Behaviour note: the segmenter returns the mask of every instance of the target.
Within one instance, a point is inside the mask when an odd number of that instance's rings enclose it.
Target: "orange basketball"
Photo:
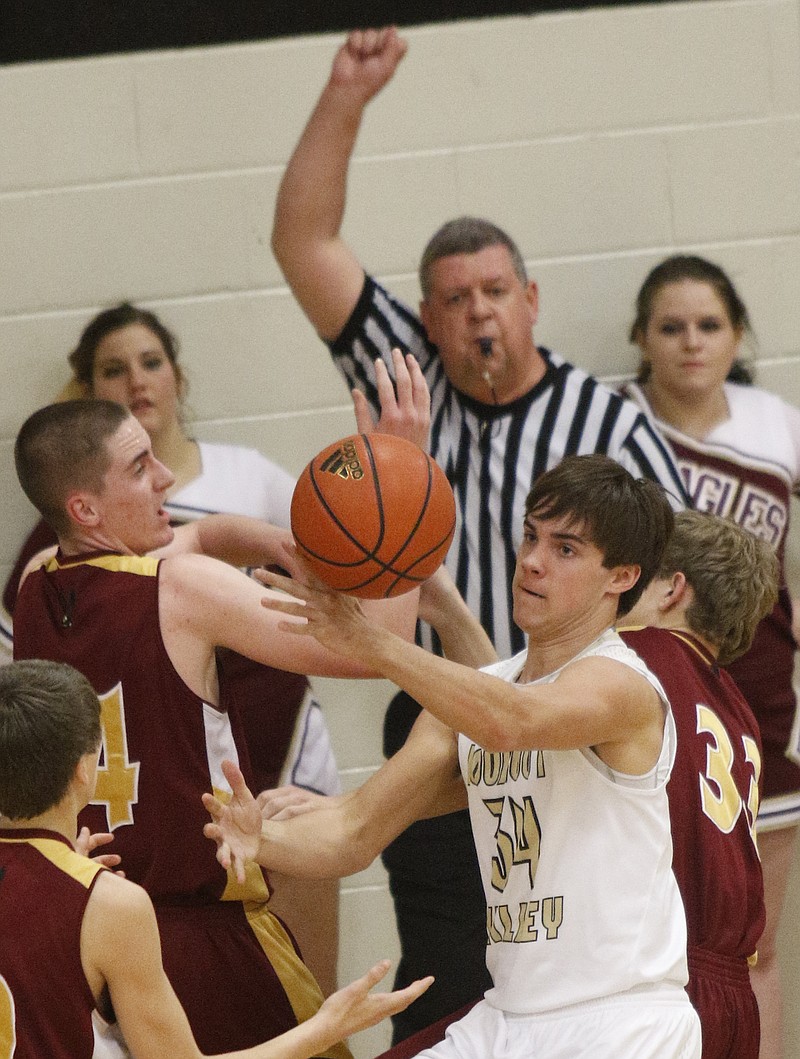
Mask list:
[[[385,598],[409,591],[431,576],[445,558],[455,527],[455,505],[452,490],[442,470],[424,451],[410,441],[390,435],[375,433],[348,436],[324,448],[305,468],[296,484],[291,505],[291,527],[300,554],[307,559],[321,580],[336,589],[363,598]]]

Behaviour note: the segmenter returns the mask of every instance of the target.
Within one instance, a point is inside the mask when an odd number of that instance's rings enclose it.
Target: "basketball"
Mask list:
[[[420,585],[436,571],[447,553],[455,527],[455,504],[452,490],[441,468],[421,449],[410,441],[386,434],[372,433],[348,436],[326,447],[306,466],[296,485],[291,504],[291,528],[300,554],[307,560],[319,578],[334,589],[362,598],[378,599],[400,595]]]

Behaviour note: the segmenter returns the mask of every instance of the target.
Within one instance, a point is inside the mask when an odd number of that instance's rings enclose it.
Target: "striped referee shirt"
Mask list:
[[[490,636],[501,658],[509,657],[525,647],[525,636],[512,620],[512,579],[523,527],[525,501],[533,481],[567,455],[601,453],[615,459],[637,477],[646,477],[664,484],[676,509],[689,505],[681,480],[667,448],[638,408],[588,374],[539,346],[546,368],[543,378],[526,394],[507,405],[484,404],[457,391],[446,377],[435,346],[429,342],[419,317],[368,276],[362,294],[341,335],[330,346],[334,361],[350,386],[362,389],[375,413],[380,410],[372,362],[382,357],[392,372],[391,351],[396,346],[416,356],[431,391],[431,453],[454,487],[458,524],[446,563],[461,593]],[[418,639],[423,646],[441,653],[435,633],[421,622]]]

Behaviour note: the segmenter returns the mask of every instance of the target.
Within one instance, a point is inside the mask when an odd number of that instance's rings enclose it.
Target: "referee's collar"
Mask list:
[[[495,403],[480,401],[464,393],[453,386],[460,402],[464,408],[472,412],[484,421],[502,417],[512,414],[527,406],[542,392],[550,388],[556,375],[569,367],[564,361],[554,363],[553,356],[547,348],[542,346],[537,346],[538,351],[545,364],[545,372],[539,380],[530,390],[508,403]]]

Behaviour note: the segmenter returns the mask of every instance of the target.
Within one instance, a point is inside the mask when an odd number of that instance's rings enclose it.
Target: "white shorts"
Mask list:
[[[449,1027],[444,1041],[417,1054],[426,1059],[701,1059],[701,1033],[699,1019],[683,990],[657,989],[630,993],[571,1006],[552,1013],[536,1015],[517,1015],[504,1012],[482,1000],[463,1018]]]
[[[323,795],[338,795],[341,791],[341,783],[328,728],[319,704],[309,688],[298,713],[293,736],[282,771],[279,785],[295,785]]]

